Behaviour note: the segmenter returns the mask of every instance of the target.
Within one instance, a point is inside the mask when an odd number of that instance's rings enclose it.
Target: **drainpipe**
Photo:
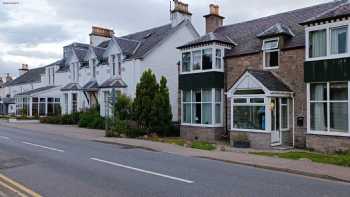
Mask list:
[[[293,123],[293,134],[292,139],[293,137],[292,142],[293,149],[295,146],[295,98],[293,93],[292,95],[292,104],[293,102],[292,106],[293,104],[292,108],[293,118],[292,123],[293,121],[292,125]]]

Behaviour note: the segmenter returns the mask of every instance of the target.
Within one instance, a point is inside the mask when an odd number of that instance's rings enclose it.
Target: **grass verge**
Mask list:
[[[310,152],[287,152],[283,153],[263,152],[253,152],[255,153],[250,153],[253,154],[263,156],[276,157],[286,159],[296,160],[307,159],[317,163],[331,164],[341,166],[350,167],[350,153],[344,154],[325,154]]]
[[[216,149],[216,146],[213,144],[207,142],[196,141],[192,142],[192,143],[191,147],[195,149],[206,150],[211,151]]]

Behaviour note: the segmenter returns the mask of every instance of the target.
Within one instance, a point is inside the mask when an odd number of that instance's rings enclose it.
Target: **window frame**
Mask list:
[[[223,89],[215,88],[211,88],[207,89],[200,89],[201,93],[201,102],[197,102],[193,100],[193,94],[195,91],[199,91],[199,89],[197,90],[181,90],[181,125],[188,126],[201,127],[214,128],[219,127],[223,127],[223,112],[224,108],[223,104],[224,94]],[[211,104],[211,113],[212,111],[211,118],[211,124],[203,124],[203,104]],[[193,123],[193,104],[201,104],[201,124]],[[191,111],[191,118],[190,116],[191,123],[185,123],[184,120],[184,105],[190,105]],[[203,101],[203,91],[205,91],[206,90],[210,90],[211,94],[211,101]],[[216,123],[216,110],[215,108],[217,104],[220,104],[220,117],[221,123]],[[190,92],[191,97],[191,101],[184,101],[184,92]],[[220,102],[216,102],[216,90],[220,90],[221,97]]]
[[[263,40],[263,44],[262,48],[263,54],[263,68],[268,70],[271,69],[278,69],[280,64],[280,48],[279,50],[280,39],[277,37],[273,37],[275,38],[271,38]],[[277,52],[278,54],[278,65],[276,66],[268,66],[266,65],[267,55],[274,52]],[[266,49],[265,50],[265,46],[266,42],[270,42],[273,41],[277,41],[277,46],[276,48]]]
[[[310,134],[318,135],[337,136],[343,136],[350,137],[350,81],[333,81],[331,82],[323,82],[311,83],[307,83],[307,133]],[[330,126],[331,119],[330,114],[331,116],[330,108],[331,110],[331,104],[334,103],[347,103],[348,105],[347,114],[348,112],[348,130],[343,132],[337,132],[331,131],[331,124]],[[326,131],[312,130],[311,127],[311,104],[313,103],[325,103],[327,106],[327,127]],[[330,93],[330,87],[331,83],[346,83],[348,92],[347,96],[347,100],[331,100]],[[311,85],[313,84],[326,84],[327,89],[326,87],[327,95],[326,100],[319,101],[311,100]]]
[[[345,20],[343,21],[339,21],[331,23],[328,23],[316,26],[306,27],[305,32],[305,38],[306,36],[305,43],[305,61],[314,61],[332,59],[349,57],[350,55],[350,22],[349,20]],[[319,30],[326,30],[327,44],[327,51],[326,56],[318,57],[313,57],[315,58],[310,57],[309,45],[310,37],[310,32],[317,31]],[[347,26],[348,27],[347,32],[347,51],[346,53],[338,54],[331,54],[331,29],[343,27],[343,26]]]
[[[220,72],[224,72],[224,51],[227,47],[220,46],[216,45],[209,45],[209,46],[193,48],[185,50],[182,50],[180,54],[180,74],[187,74],[200,73],[216,71]],[[203,70],[203,50],[207,50],[205,49],[209,49],[213,50],[211,52],[212,65],[211,69],[209,69]],[[193,61],[194,63],[193,53],[199,51],[201,52],[200,69],[196,70],[193,70]],[[190,53],[190,62],[189,71],[184,71],[183,66],[183,55],[186,53]],[[221,67],[219,68],[216,67],[216,62],[217,58],[216,53],[217,49],[221,51]]]

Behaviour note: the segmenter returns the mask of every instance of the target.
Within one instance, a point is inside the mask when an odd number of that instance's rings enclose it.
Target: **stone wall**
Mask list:
[[[346,152],[350,151],[350,137],[340,137],[332,136],[314,135],[308,134],[306,137],[307,144],[307,148],[315,151],[327,153],[342,152]]]
[[[306,103],[306,85],[304,82],[304,64],[305,50],[303,48],[299,49],[283,50],[280,53],[280,65],[278,69],[271,70],[277,77],[290,87],[295,94],[295,118],[299,117],[300,116],[304,117],[304,125],[298,128],[296,124],[297,123],[296,118],[295,121],[295,145],[299,148],[304,148],[306,143],[306,135],[305,137],[307,123],[306,125],[307,106]],[[230,89],[239,78],[246,69],[263,69],[263,53],[261,53],[242,56],[232,57],[225,59],[225,78],[226,92]],[[230,103],[229,99],[226,103],[227,111],[227,128],[230,128],[231,116],[230,111]],[[290,126],[292,130],[292,103],[290,106]]]
[[[240,132],[236,131],[230,133],[230,142],[233,147],[234,142],[233,141],[237,135],[243,134],[247,134],[248,138],[250,142],[251,148],[256,149],[271,149],[271,135],[268,133],[262,133],[244,132]]]
[[[217,141],[221,139],[224,133],[224,129],[222,127],[220,128],[211,128],[201,127],[187,126],[181,125],[180,129],[181,137],[185,138],[187,140],[196,140],[209,142],[213,142]]]

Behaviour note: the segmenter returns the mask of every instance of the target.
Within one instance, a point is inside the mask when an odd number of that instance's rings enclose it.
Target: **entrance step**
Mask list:
[[[272,149],[277,150],[286,151],[287,150],[291,150],[294,148],[290,146],[274,146],[276,147],[272,147]]]

